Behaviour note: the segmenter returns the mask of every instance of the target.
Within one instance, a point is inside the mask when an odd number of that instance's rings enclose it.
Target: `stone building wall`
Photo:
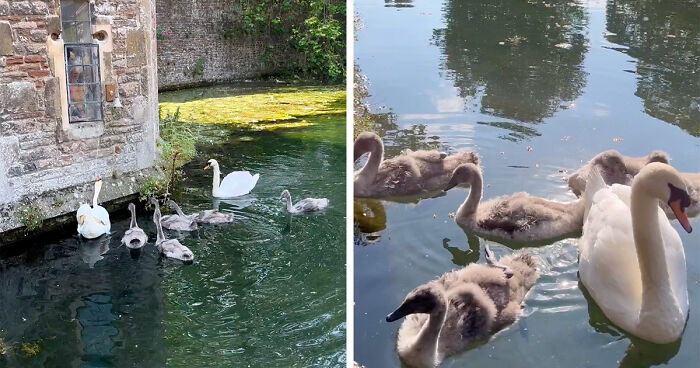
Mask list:
[[[158,134],[158,109],[155,28],[155,0],[91,0],[93,12],[92,31],[99,46],[103,111],[103,121],[68,124],[63,40],[61,35],[60,8],[59,0],[0,0],[0,233],[22,226],[18,210],[31,204],[39,208],[44,218],[51,218],[75,211],[81,203],[91,202],[95,177],[101,177],[105,180],[99,202],[105,202],[137,192],[156,156],[155,140]],[[107,84],[116,87],[119,96],[115,102],[105,102]]]
[[[159,89],[163,90],[200,84],[251,79],[277,74],[293,66],[298,58],[297,54],[284,39],[278,39],[261,36],[249,36],[234,32],[226,36],[226,31],[234,28],[233,24],[237,21],[237,5],[242,0],[158,0],[156,4],[159,37],[158,42],[158,73]]]

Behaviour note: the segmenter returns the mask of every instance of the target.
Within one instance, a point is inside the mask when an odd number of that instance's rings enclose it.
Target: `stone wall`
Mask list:
[[[63,41],[61,34],[59,0],[0,0],[0,233],[22,226],[17,209],[32,204],[38,206],[45,219],[76,211],[79,202],[90,202],[95,178],[102,177],[105,181],[99,202],[106,202],[135,192],[156,158],[155,140],[158,134],[155,23],[155,0],[91,0],[93,10],[92,33],[105,36],[94,40],[99,46],[103,111],[103,122],[68,123]],[[116,86],[119,95],[115,102],[105,102],[105,88],[108,84]]]
[[[234,29],[237,5],[241,0],[158,0],[156,4],[159,37],[158,42],[158,73],[159,89],[163,90],[200,84],[251,79],[277,74],[294,66],[298,57],[285,40],[259,36],[249,36],[235,32],[225,35],[226,30]]]

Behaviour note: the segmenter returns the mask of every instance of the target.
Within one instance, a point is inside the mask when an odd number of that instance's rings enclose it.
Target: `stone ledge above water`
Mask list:
[[[76,222],[75,217],[75,212],[82,203],[91,204],[94,191],[94,180],[82,184],[59,190],[49,191],[37,196],[26,197],[17,202],[0,207],[0,247],[23,240],[29,237],[56,230],[65,227],[74,227]],[[117,177],[102,177],[103,185],[97,202],[109,210],[118,208],[130,200],[134,200],[145,180],[150,176],[156,175],[156,169],[146,169],[140,171],[118,175]],[[29,232],[20,220],[19,209],[30,204],[36,207],[44,219],[38,230]]]

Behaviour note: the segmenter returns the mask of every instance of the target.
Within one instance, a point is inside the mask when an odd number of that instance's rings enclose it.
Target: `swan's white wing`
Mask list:
[[[80,221],[80,217],[89,214],[92,210],[92,209],[90,205],[84,203],[82,204],[81,204],[76,214],[76,219],[79,223]]]
[[[220,197],[227,198],[241,196],[249,193],[255,186],[259,178],[259,174],[252,175],[247,171],[236,171],[228,174],[222,181],[217,196]]]
[[[99,205],[94,208],[93,209],[93,216],[94,216],[100,220],[105,226],[105,232],[109,232],[111,228],[111,224],[109,214],[105,208]]]
[[[629,206],[619,196],[623,194],[625,188],[605,188],[597,192],[593,198],[587,219],[584,225],[583,234],[579,242],[580,257],[579,262],[579,272],[581,280],[590,294],[608,318],[624,329],[630,330],[636,322],[640,307],[642,295],[641,276],[632,233],[632,221]]]
[[[685,255],[682,241],[677,231],[673,228],[664,211],[659,206],[658,213],[658,218],[661,236],[663,241],[665,254],[670,280],[671,288],[680,308],[682,309],[682,315],[687,316],[689,303],[688,300],[687,277]]]

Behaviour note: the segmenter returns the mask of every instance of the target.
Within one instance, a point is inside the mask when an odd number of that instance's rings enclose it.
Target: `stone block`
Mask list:
[[[128,56],[127,62],[127,66],[142,66],[146,64],[146,58],[145,35],[143,31],[139,30],[132,30],[127,33],[126,52]]]
[[[10,112],[18,113],[29,112],[33,112],[37,110],[37,106],[39,105],[34,83],[30,82],[12,82],[7,84],[7,88],[0,90],[0,111],[4,110]]]
[[[46,19],[46,30],[49,35],[54,34],[60,34],[62,30],[60,19],[58,16],[48,16]]]
[[[14,54],[13,39],[12,33],[12,29],[9,22],[0,22],[0,55],[10,56]]]
[[[47,80],[46,79],[44,93],[45,105],[45,109],[47,117],[52,118],[60,118],[62,111],[60,93],[59,79],[54,77]]]

